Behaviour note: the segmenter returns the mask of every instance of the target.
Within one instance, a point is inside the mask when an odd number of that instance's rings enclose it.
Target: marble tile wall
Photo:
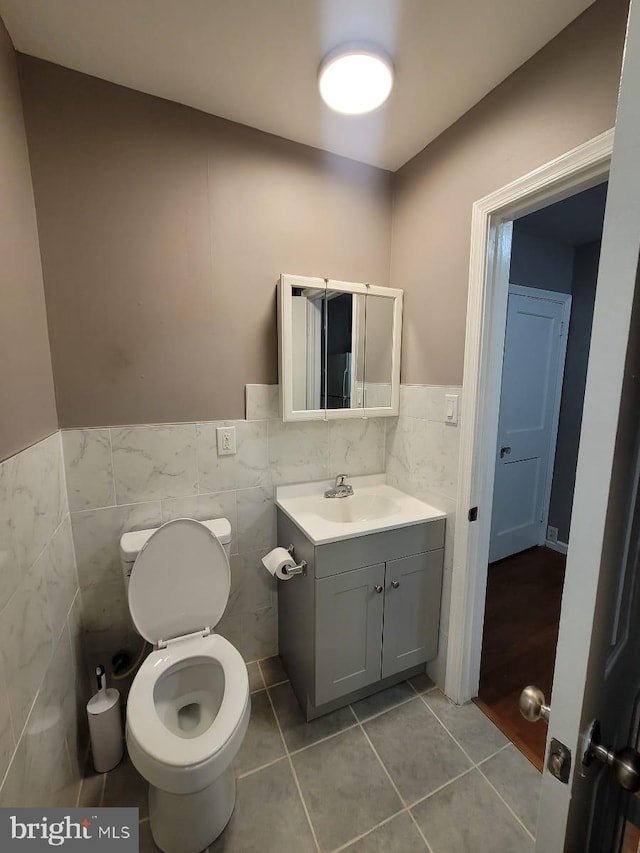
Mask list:
[[[60,433],[56,433],[0,464],[0,806],[75,806],[87,740],[85,709],[85,667],[82,648],[82,613],[65,482]]]
[[[173,518],[187,516],[198,518],[228,517],[232,528],[232,588],[227,610],[217,629],[239,649],[248,662],[277,653],[277,598],[275,584],[261,565],[261,558],[275,543],[274,487],[280,484],[327,478],[341,472],[353,475],[384,472],[385,460],[385,419],[320,422],[282,423],[277,411],[278,386],[248,385],[246,420],[62,431],[71,521],[82,597],[87,654],[90,667],[101,661],[108,667],[113,653],[124,646],[136,654],[142,644],[130,624],[118,548],[119,538],[124,531],[154,527]],[[237,455],[219,457],[216,448],[216,426],[236,426]]]
[[[83,607],[84,627],[89,667],[101,661],[108,667],[113,653],[123,647],[136,654],[141,644],[130,623],[117,545],[123,531],[155,527],[167,520],[185,515],[197,518],[228,517],[232,528],[232,592],[227,610],[218,628],[250,661],[277,652],[277,589],[261,567],[261,556],[275,544],[274,488],[279,484],[326,478],[342,472],[352,475],[387,472],[388,482],[443,508],[449,515],[445,562],[440,655],[431,668],[433,677],[442,685],[447,642],[459,429],[444,422],[444,395],[461,389],[438,386],[402,386],[399,418],[283,423],[278,414],[278,386],[250,385],[246,387],[246,420],[71,430],[62,432],[69,503]],[[236,426],[237,455],[218,457],[216,446],[216,426]]]
[[[415,385],[401,385],[399,418],[389,419],[387,424],[385,458],[387,482],[447,512],[447,522],[444,561],[444,570],[438,657],[428,665],[428,673],[441,688],[444,682],[448,637],[452,571],[453,539],[457,506],[456,497],[458,470],[460,409],[457,426],[445,422],[445,394],[457,394],[461,403],[462,388],[458,387]]]

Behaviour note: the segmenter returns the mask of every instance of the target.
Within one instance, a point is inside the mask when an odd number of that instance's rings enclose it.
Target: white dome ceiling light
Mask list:
[[[336,112],[349,115],[358,115],[373,111],[382,105],[387,99],[392,89],[394,72],[390,59],[377,48],[347,45],[333,51],[326,56],[320,67],[318,76],[320,93],[325,103]]]

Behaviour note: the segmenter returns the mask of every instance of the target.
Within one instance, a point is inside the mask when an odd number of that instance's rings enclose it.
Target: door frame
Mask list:
[[[483,630],[496,449],[513,220],[601,183],[608,176],[615,130],[611,129],[475,202],[472,211],[470,262],[463,382],[457,505],[458,509],[454,537],[452,583],[445,692],[454,702],[463,703],[477,695]],[[469,510],[478,507],[477,520],[469,522]]]
[[[558,303],[562,305],[562,331],[560,347],[558,357],[559,369],[555,385],[552,391],[553,402],[549,432],[549,445],[544,484],[542,495],[542,515],[537,545],[544,545],[547,541],[547,529],[558,433],[563,384],[572,300],[572,295],[568,293],[518,285],[508,282],[508,295],[515,295],[531,299],[536,299]],[[553,549],[566,553],[566,546],[562,543],[549,543]],[[503,401],[499,401],[498,421],[500,414],[500,407]],[[497,454],[494,465],[498,464]],[[502,377],[503,364],[501,371],[501,385]]]

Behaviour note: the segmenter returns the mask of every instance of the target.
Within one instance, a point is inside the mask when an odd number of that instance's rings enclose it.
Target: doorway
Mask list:
[[[538,769],[542,770],[546,730],[526,723],[519,714],[518,697],[525,683],[536,683],[550,699],[571,514],[607,185],[606,181],[513,221],[506,324],[502,369],[482,651],[477,704]]]

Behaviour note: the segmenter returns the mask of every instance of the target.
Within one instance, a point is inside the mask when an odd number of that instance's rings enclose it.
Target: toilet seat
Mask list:
[[[127,705],[127,744],[132,761],[138,770],[152,785],[173,793],[188,793],[202,789],[213,782],[233,759],[246,732],[249,714],[249,690],[247,670],[243,658],[233,645],[219,635],[211,634],[207,636],[181,638],[151,653],[138,671],[131,688]],[[221,666],[224,674],[224,685],[221,705],[213,722],[201,735],[188,740],[173,733],[159,717],[155,704],[154,689],[159,680],[173,668],[181,664],[188,666],[212,660]]]
[[[183,518],[166,522],[150,536],[136,558],[130,577],[128,591],[129,609],[138,633],[156,646],[168,640],[215,627],[222,617],[227,606],[230,589],[230,566],[224,547],[208,527],[195,519]]]
[[[127,746],[133,764],[152,786],[169,793],[186,794],[201,790],[212,784],[228,767],[240,747],[247,729],[250,707],[247,669],[241,654],[222,636],[210,633],[225,612],[230,590],[230,569],[226,552],[217,537],[201,522],[185,518],[167,522],[151,535],[136,558],[130,577],[128,592],[129,608],[138,632],[157,647],[140,667],[131,687],[127,705]],[[223,670],[222,701],[209,726],[199,735],[184,737],[169,728],[159,711],[160,698],[155,689],[165,677],[170,678],[173,672],[203,663],[216,664]],[[204,669],[202,692],[216,692]]]

